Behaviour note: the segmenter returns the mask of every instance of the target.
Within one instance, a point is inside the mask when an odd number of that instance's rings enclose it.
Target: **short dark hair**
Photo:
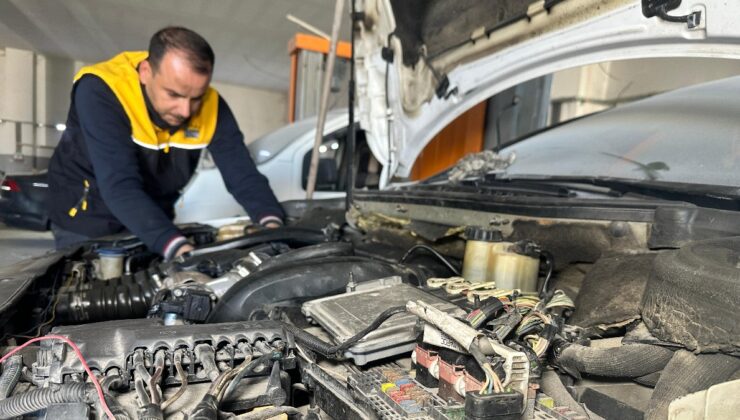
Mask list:
[[[211,47],[208,43],[202,36],[191,30],[183,27],[173,27],[164,28],[156,32],[152,37],[150,41],[148,53],[148,60],[155,72],[158,68],[161,61],[166,52],[172,50],[178,50],[185,53],[193,69],[200,74],[208,74],[212,72],[215,61],[214,53]]]

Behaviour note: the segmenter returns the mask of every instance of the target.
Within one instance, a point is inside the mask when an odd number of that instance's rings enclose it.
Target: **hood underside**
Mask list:
[[[492,2],[437,0],[366,0],[363,5],[364,16],[356,45],[359,122],[370,135],[372,151],[384,162],[390,162],[390,175],[408,176],[416,158],[427,143],[444,127],[471,107],[506,89],[528,80],[561,70],[604,61],[665,57],[683,57],[740,58],[740,28],[734,23],[740,11],[740,3],[717,0],[702,1],[578,0],[531,1],[509,0]],[[666,12],[656,17],[656,6],[666,3]],[[667,16],[685,16],[677,22],[666,20]]]

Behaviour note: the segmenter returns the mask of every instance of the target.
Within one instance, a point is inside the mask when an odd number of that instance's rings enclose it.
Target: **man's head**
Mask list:
[[[139,65],[139,78],[154,109],[169,125],[178,126],[199,110],[210,82],[215,59],[213,51],[205,39],[191,30],[180,27],[167,27],[154,34],[150,42],[148,59]]]

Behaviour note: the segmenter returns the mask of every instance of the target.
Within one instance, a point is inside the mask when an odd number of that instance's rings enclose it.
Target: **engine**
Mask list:
[[[521,419],[664,418],[678,397],[740,378],[740,343],[732,330],[737,323],[738,291],[740,243],[736,238],[699,242],[679,249],[658,251],[620,245],[624,238],[599,245],[578,240],[578,236],[526,229],[511,233],[489,226],[462,226],[431,238],[409,233],[408,226],[392,229],[328,225],[320,228],[289,227],[245,233],[240,227],[235,238],[223,238],[227,229],[195,228],[189,235],[199,246],[192,253],[164,262],[135,241],[99,242],[62,257],[28,290],[15,311],[4,316],[6,351],[0,383],[0,417],[64,415],[69,418],[232,418],[265,419],[284,414],[290,418],[469,419]],[[567,228],[582,231],[583,237],[598,237],[588,225]]]

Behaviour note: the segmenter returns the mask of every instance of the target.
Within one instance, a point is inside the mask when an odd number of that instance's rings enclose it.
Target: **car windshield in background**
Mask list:
[[[602,177],[724,186],[740,186],[740,77],[734,77],[670,92],[574,121],[534,135],[501,150],[501,155],[515,154],[515,161],[507,168],[505,176],[512,177],[523,175],[591,177]]]

